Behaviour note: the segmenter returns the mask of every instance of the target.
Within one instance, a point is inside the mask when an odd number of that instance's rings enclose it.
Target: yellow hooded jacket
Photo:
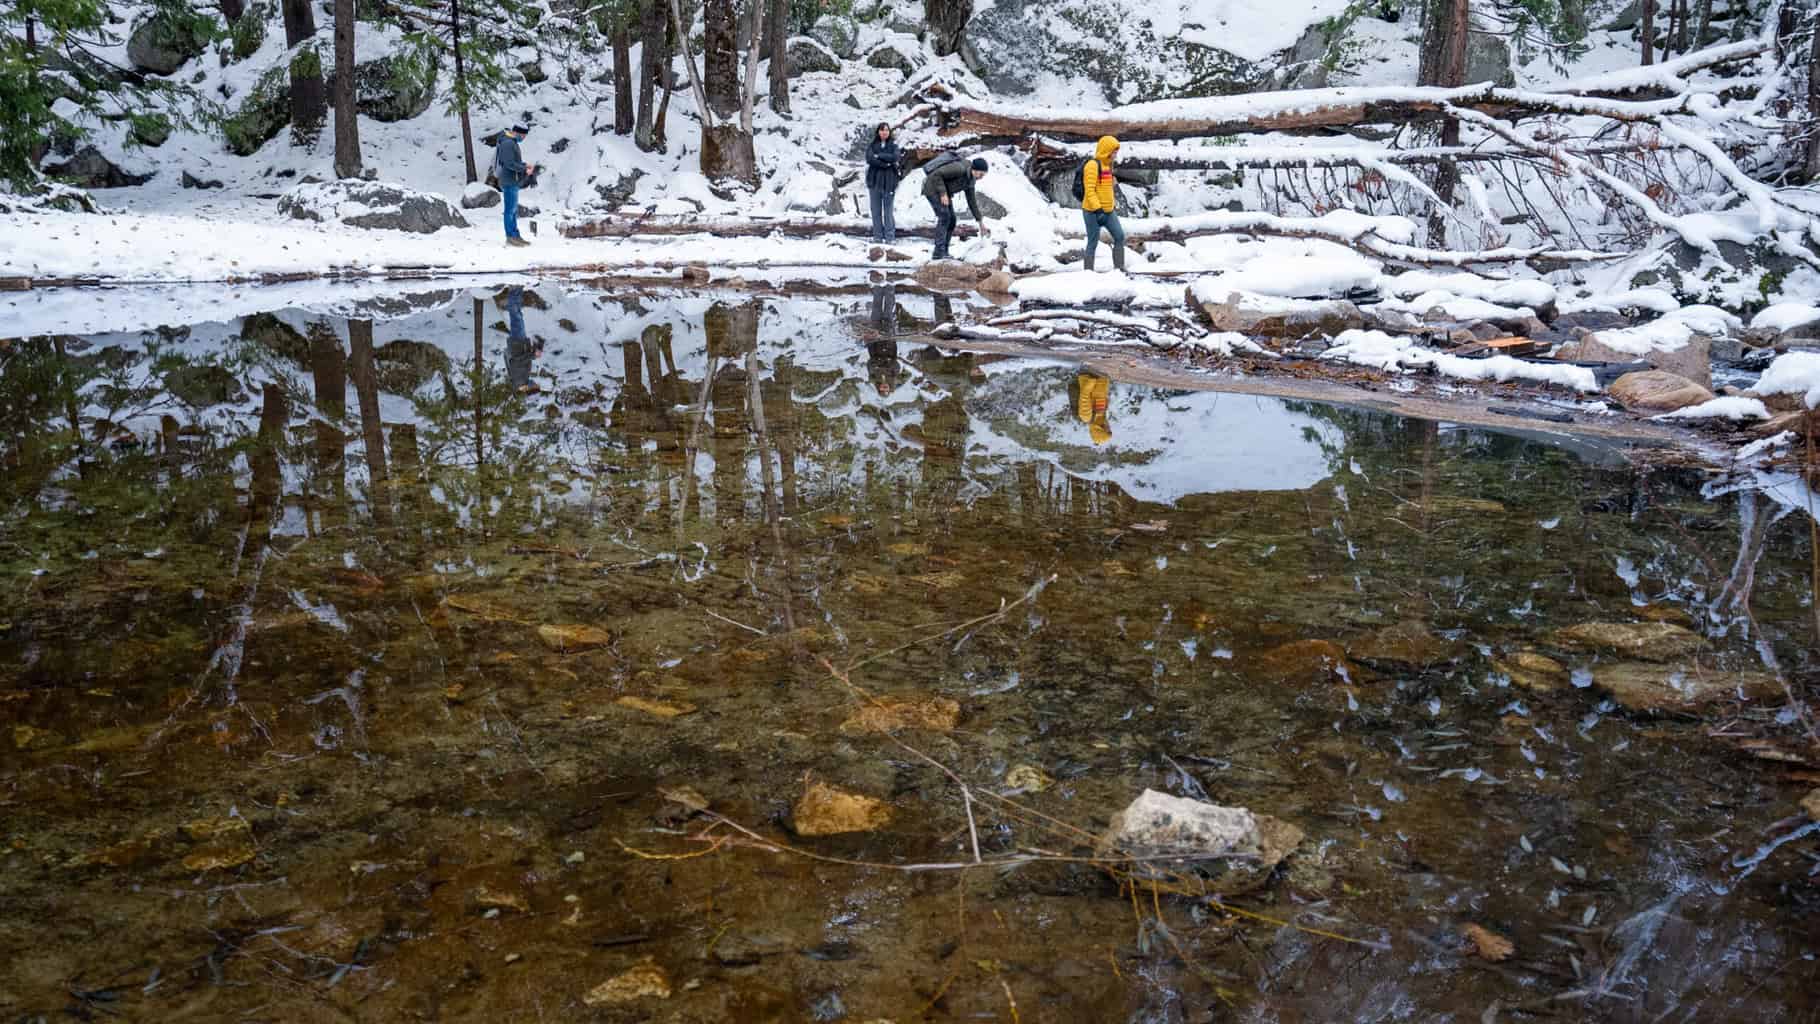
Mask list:
[[[1086,211],[1116,212],[1116,200],[1113,161],[1120,146],[1119,140],[1112,136],[1104,136],[1098,140],[1094,158],[1086,163],[1083,170],[1083,190],[1082,209]]]

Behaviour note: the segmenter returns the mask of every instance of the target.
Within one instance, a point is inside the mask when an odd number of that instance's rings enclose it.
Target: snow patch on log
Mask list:
[[[1523,381],[1558,385],[1586,393],[1599,392],[1599,386],[1591,369],[1564,364],[1555,365],[1528,361],[1500,355],[1482,359],[1470,359],[1422,348],[1411,339],[1371,330],[1352,330],[1339,335],[1334,346],[1325,351],[1321,358],[1392,372],[1430,370],[1455,378],[1496,382]]]

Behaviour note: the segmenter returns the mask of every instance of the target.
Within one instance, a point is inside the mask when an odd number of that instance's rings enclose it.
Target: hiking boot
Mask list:
[[[527,240],[521,237],[512,237],[507,239],[508,246],[517,247],[528,247],[531,243]]]
[[[1125,249],[1121,246],[1115,248],[1113,254],[1113,262],[1115,271],[1122,273],[1126,270],[1125,259]]]
[[[1085,252],[1083,259],[1083,270],[1090,272],[1095,269],[1095,251],[1089,250]]]

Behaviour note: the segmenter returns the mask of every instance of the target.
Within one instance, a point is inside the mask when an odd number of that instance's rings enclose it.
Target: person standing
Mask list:
[[[529,242],[520,235],[517,223],[518,198],[520,189],[530,177],[536,173],[536,165],[526,165],[519,143],[529,132],[523,125],[515,125],[501,134],[495,148],[495,171],[503,198],[503,216],[507,244],[511,246],[529,246]]]
[[[1095,151],[1095,156],[1084,164],[1082,174],[1082,206],[1086,235],[1084,270],[1094,270],[1095,254],[1102,228],[1111,235],[1113,243],[1113,262],[1116,271],[1123,272],[1125,268],[1125,234],[1116,212],[1116,184],[1114,160],[1121,143],[1114,137],[1109,135],[1099,138]]]
[[[895,193],[901,178],[902,151],[893,139],[890,124],[880,123],[868,148],[866,184],[869,191],[873,242],[894,243],[896,228],[894,214]]]
[[[959,154],[949,153],[938,157],[925,166],[923,193],[936,216],[936,235],[932,260],[948,260],[951,237],[957,225],[957,216],[953,208],[953,196],[965,192],[970,213],[979,224],[982,237],[989,233],[980,214],[975,185],[988,172],[988,163],[982,158],[975,158],[970,163]]]

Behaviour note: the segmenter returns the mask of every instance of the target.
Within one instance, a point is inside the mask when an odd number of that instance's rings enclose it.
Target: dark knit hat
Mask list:
[[[983,158],[976,157],[972,160],[971,165],[972,170],[983,172],[989,170],[987,161]]]
[[[523,136],[528,134],[529,128],[521,124],[515,124],[511,130],[514,133]]]

